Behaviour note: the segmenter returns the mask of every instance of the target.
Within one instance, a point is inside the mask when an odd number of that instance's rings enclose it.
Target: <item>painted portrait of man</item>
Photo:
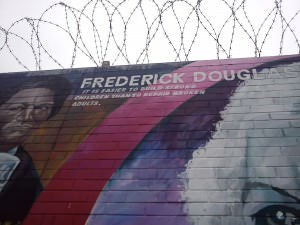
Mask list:
[[[216,130],[207,144],[195,151],[185,174],[188,178],[187,189],[183,195],[186,202],[186,210],[190,224],[239,225],[293,225],[300,224],[300,131],[299,125],[300,117],[300,99],[299,95],[300,73],[300,63],[292,63],[270,64],[259,70],[260,79],[252,79],[240,84],[231,97],[229,103],[221,113],[222,120],[216,125]]]
[[[24,219],[36,198],[43,188],[34,164],[30,155],[24,148],[22,144],[26,138],[33,130],[38,128],[41,123],[46,121],[55,115],[59,111],[70,92],[70,84],[65,78],[57,76],[32,76],[25,79],[26,80],[16,87],[1,91],[0,108],[0,223],[11,224],[19,224]]]

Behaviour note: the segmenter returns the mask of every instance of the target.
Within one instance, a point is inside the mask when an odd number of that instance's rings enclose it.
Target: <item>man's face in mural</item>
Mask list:
[[[296,87],[300,82],[300,74],[295,74],[295,78],[288,82],[282,76],[272,82],[272,80],[250,80],[238,89],[231,99],[229,104],[222,114],[223,121],[219,123],[217,130],[205,148],[197,150],[187,172],[190,179],[189,184],[189,189],[185,194],[189,201],[196,202],[196,204],[187,203],[187,213],[191,215],[203,212],[203,217],[191,218],[191,224],[238,225],[300,225],[300,130],[299,125],[300,105],[299,97],[295,97]],[[272,95],[268,95],[269,90],[274,90],[274,85],[281,88],[280,91],[273,91]],[[203,173],[203,180],[199,182],[199,173]],[[247,106],[248,113],[243,112]]]
[[[283,133],[281,137],[253,138],[253,134],[246,132],[246,136],[244,140],[245,147],[233,147],[239,140],[230,138],[222,143],[225,147],[216,146],[214,141],[220,141],[216,139],[211,141],[205,149],[199,150],[197,156],[193,160],[188,171],[190,177],[189,186],[192,188],[184,194],[190,201],[201,203],[187,205],[187,211],[190,215],[203,211],[205,216],[199,218],[190,224],[239,225],[300,225],[300,169],[299,144],[295,145],[297,137],[291,138],[285,138]],[[198,177],[197,173],[203,173],[204,170],[204,180],[197,184]],[[283,145],[291,145],[286,147],[274,146],[279,142]],[[264,146],[259,148],[257,145]],[[197,178],[193,179],[195,175]]]
[[[54,93],[50,89],[44,88],[33,88],[29,89],[24,89],[20,91],[15,94],[6,102],[0,106],[0,118],[1,122],[0,127],[0,139],[1,143],[14,144],[20,144],[24,140],[26,136],[31,130],[42,122],[48,119],[48,118],[51,113],[54,103]]]

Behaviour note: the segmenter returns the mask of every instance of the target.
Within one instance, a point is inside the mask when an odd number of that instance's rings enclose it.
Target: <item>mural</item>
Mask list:
[[[231,224],[270,225],[300,224],[300,177],[299,156],[300,55],[273,57],[203,61],[94,68],[54,71],[1,74],[0,131],[0,224],[85,224],[89,225],[140,224],[172,224],[185,225],[202,224],[227,225]]]

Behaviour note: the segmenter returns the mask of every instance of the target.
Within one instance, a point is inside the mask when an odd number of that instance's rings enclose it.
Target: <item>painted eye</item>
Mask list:
[[[33,109],[40,111],[46,111],[50,108],[46,105],[42,105],[38,106],[34,106],[36,107]]]
[[[276,219],[281,220],[282,221],[286,219],[286,217],[285,213],[279,210],[279,211],[276,212]]]
[[[278,205],[271,205],[259,210],[259,211],[252,215],[251,218],[255,221],[255,225],[300,225],[300,210],[294,209],[296,208],[286,206]]]
[[[53,106],[49,104],[41,104],[43,105],[38,105],[34,106],[35,113],[36,112],[46,112],[50,110]]]
[[[9,111],[14,112],[19,112],[24,110],[25,108],[25,106],[23,105],[12,104],[14,105],[10,105],[8,108]]]

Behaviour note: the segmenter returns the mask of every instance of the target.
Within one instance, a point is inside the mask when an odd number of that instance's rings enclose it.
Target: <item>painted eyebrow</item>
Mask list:
[[[297,203],[300,203],[300,199],[295,196],[291,194],[287,191],[283,189],[276,187],[275,187],[271,185],[260,182],[253,182],[247,181],[244,186],[245,187],[251,187],[255,188],[260,187],[268,188],[275,191],[281,195],[294,199]],[[242,193],[242,202],[244,203],[249,193],[249,191],[247,191]]]
[[[284,196],[285,196],[289,197],[293,199],[298,203],[300,203],[300,199],[293,195],[292,195],[285,190],[277,187],[271,186],[272,190],[273,190]]]
[[[51,105],[55,103],[53,102],[42,102],[37,104],[32,104],[35,105]]]
[[[5,103],[8,105],[26,105],[24,106],[31,105],[35,105],[33,106],[38,105],[51,105],[56,103],[52,102],[41,102],[37,104],[29,104],[25,102],[19,102],[15,103]]]

